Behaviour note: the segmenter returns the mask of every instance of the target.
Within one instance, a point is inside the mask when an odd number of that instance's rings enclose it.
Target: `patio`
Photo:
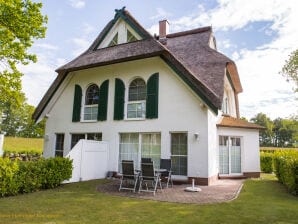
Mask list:
[[[184,191],[185,188],[191,186],[190,184],[175,185],[171,188],[163,188],[162,191],[158,189],[155,196],[151,193],[144,192],[136,193],[126,190],[118,191],[120,182],[119,179],[112,179],[109,183],[105,184],[101,184],[97,186],[97,191],[112,195],[127,197],[145,199],[150,200],[170,202],[180,203],[203,204],[218,203],[230,201],[235,199],[238,195],[241,190],[243,183],[244,179],[238,179],[234,180],[224,179],[216,181],[215,183],[209,186],[198,186],[203,190],[200,192],[188,192]]]

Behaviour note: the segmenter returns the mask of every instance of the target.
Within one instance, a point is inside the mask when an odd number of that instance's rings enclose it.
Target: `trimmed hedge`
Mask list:
[[[298,194],[298,151],[291,150],[288,150],[284,151],[279,151],[275,153],[274,154],[274,169],[276,176],[280,182],[286,186],[290,193],[291,193],[297,196]]]
[[[44,159],[40,159],[36,161],[12,161],[7,158],[0,158],[0,196],[4,196],[15,195],[19,193],[27,193],[36,191],[42,189],[47,189],[56,187],[61,184],[61,182],[70,178],[72,174],[72,161],[66,158],[56,157],[57,158]]]
[[[268,173],[272,173],[273,171],[273,153],[271,153],[261,152],[260,154],[261,170],[263,172]]]

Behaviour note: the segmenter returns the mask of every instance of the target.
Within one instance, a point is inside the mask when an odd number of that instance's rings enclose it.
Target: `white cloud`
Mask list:
[[[84,38],[74,38],[70,41],[74,44],[74,50],[72,51],[72,55],[76,57],[77,56],[78,56],[85,51],[89,47],[90,43],[89,41]]]
[[[81,8],[85,7],[86,4],[84,0],[69,0],[69,4],[73,7],[78,9],[82,9]]]
[[[55,70],[59,65],[60,58],[56,59],[54,54],[47,54],[40,51],[34,52],[38,58],[38,63],[31,63],[28,65],[19,65],[18,68],[24,75],[22,78],[22,89],[28,99],[28,103],[32,105],[37,106],[37,105],[49,87],[49,85],[53,82],[57,75]]]
[[[71,43],[74,45],[72,53],[72,55],[76,57],[88,49],[88,48],[91,44],[93,40],[92,39],[94,31],[96,31],[95,27],[87,23],[83,23],[82,27],[80,29],[80,35],[79,37],[75,37],[71,39]]]
[[[149,18],[153,20],[156,19],[168,19],[171,15],[172,17],[172,13],[168,12],[162,8],[157,8],[156,11],[157,9],[157,14]]]
[[[235,60],[237,65],[244,91],[239,96],[241,114],[249,118],[260,112],[264,112],[274,119],[279,116],[285,117],[298,112],[298,107],[296,97],[292,90],[292,85],[287,82],[279,73],[285,61],[290,53],[297,48],[298,32],[297,26],[298,16],[298,3],[294,0],[283,1],[281,0],[252,0],[248,1],[238,0],[218,0],[218,4],[214,9],[206,10],[199,4],[198,11],[193,14],[174,19],[171,23],[171,31],[175,32],[205,26],[212,25],[216,32],[243,29],[249,29],[251,31],[253,22],[268,22],[269,25],[260,28],[255,32],[261,32],[270,37],[275,32],[275,38],[265,44],[249,50],[245,49],[241,49],[228,40],[218,40],[219,49],[233,49],[233,53],[231,57]],[[159,28],[154,25],[149,30],[150,32],[155,31]]]
[[[51,44],[43,43],[39,43],[34,46],[48,50],[56,50],[60,49],[56,46]]]

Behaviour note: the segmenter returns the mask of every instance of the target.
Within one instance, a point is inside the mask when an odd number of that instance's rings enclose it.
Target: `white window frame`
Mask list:
[[[219,139],[221,137],[228,137],[228,156],[228,163],[229,169],[228,167],[228,172],[227,174],[223,174],[219,173],[220,166],[219,155],[219,151],[218,154],[218,172],[220,176],[234,176],[243,175],[243,138],[240,136],[233,136],[223,135],[219,135]],[[231,170],[231,151],[232,143],[231,139],[234,138],[239,138],[240,140],[240,166],[241,172],[239,173],[232,173]]]
[[[83,97],[82,103],[81,107],[82,105],[81,116],[81,122],[97,122],[98,109],[99,99],[98,100],[98,104],[94,104],[86,105],[86,93],[88,88],[92,85],[96,85],[98,87],[98,91],[100,91],[100,88],[98,84],[94,83],[89,83],[86,87],[83,93],[83,94],[82,98]],[[86,114],[85,112],[86,108],[97,108],[97,110],[96,114],[95,119],[85,119],[85,114]],[[95,115],[91,113],[91,118],[92,116],[93,115]]]
[[[188,175],[189,167],[188,169],[189,159],[189,136],[187,131],[176,131],[174,132],[170,132],[170,143],[169,141],[170,147],[170,153],[171,157],[170,155],[171,161],[173,156],[176,157],[186,157],[187,164],[186,165],[186,175],[182,175],[172,174],[176,177],[183,178],[183,177],[187,177]],[[187,146],[187,154],[185,155],[178,155],[172,154],[172,134],[185,134],[187,137],[186,148]]]
[[[134,134],[138,135],[138,147],[137,162],[133,165],[135,165],[135,169],[141,169],[140,165],[142,156],[142,151],[143,135],[149,134],[153,134],[160,135],[160,153],[159,155],[161,159],[161,148],[162,142],[161,144],[162,139],[161,132],[131,132],[125,133],[127,132],[121,132],[123,133],[119,133],[119,143],[118,160],[118,171],[121,171],[120,151],[121,144],[121,134]],[[158,154],[154,154],[157,155],[158,157]],[[155,166],[157,165],[156,163]]]
[[[147,89],[147,81],[142,77],[137,76],[137,77],[132,78],[127,84],[128,88],[126,88],[125,107],[125,120],[145,120],[146,118],[146,99],[144,100],[133,101],[129,101],[129,89],[130,85],[134,80],[138,79],[142,79],[145,83],[146,86],[145,86]],[[142,117],[137,117],[129,118],[128,115],[128,105],[136,104],[140,104],[138,103],[142,103],[144,107],[144,113]]]

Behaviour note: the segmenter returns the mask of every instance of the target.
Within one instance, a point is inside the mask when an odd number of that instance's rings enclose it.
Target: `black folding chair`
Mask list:
[[[161,159],[160,162],[160,169],[165,169],[165,171],[160,172],[161,176],[161,178],[160,176],[162,183],[165,180],[167,188],[168,188],[169,184],[170,183],[171,183],[171,187],[173,187],[172,172],[172,168],[171,159]]]
[[[151,163],[152,162],[151,158],[141,158],[141,163]]]
[[[123,189],[127,190],[131,190],[134,192],[135,192],[138,180],[138,173],[135,173],[134,166],[134,162],[131,160],[122,160],[122,173],[121,180],[120,184],[119,191]]]
[[[158,183],[159,185],[161,190],[162,188],[160,180],[160,175],[159,173],[155,173],[154,168],[154,163],[152,162],[150,163],[141,163],[141,174],[139,178],[140,181],[139,186],[139,192],[143,191],[144,192],[153,192],[154,196],[155,194],[157,189]],[[146,188],[144,190],[143,186],[144,184]],[[149,183],[149,188],[148,186]]]

